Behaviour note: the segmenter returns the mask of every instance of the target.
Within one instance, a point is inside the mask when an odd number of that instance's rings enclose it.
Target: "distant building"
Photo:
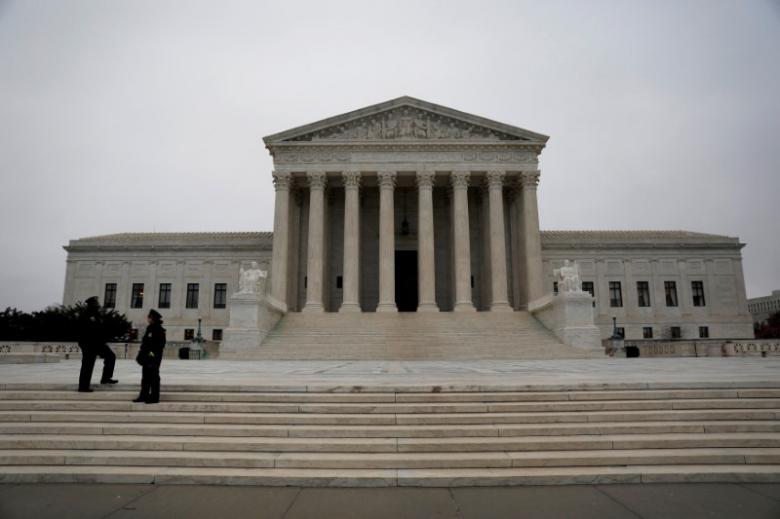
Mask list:
[[[754,323],[759,324],[763,323],[773,314],[780,312],[780,289],[778,290],[773,290],[771,295],[748,299],[748,308],[752,316]]]

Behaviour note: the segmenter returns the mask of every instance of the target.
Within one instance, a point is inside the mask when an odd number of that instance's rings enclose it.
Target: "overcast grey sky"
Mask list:
[[[682,229],[738,236],[745,242],[744,263],[748,296],[764,295],[780,284],[780,3],[769,1],[400,1],[386,2],[74,1],[0,1],[0,307],[15,306],[31,311],[62,300],[65,264],[63,246],[72,238],[127,231],[169,231],[272,230],[271,160],[260,140],[263,136],[405,94],[552,136],[543,154],[539,204],[542,229]]]

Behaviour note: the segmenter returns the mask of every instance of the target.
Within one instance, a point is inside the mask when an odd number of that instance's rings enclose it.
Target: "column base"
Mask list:
[[[503,312],[505,313],[512,312],[515,310],[506,302],[496,302],[491,304],[490,309],[491,312]]]
[[[303,313],[324,313],[325,311],[323,305],[320,303],[306,303],[304,307],[301,311]]]
[[[437,304],[432,302],[428,303],[419,303],[417,310],[417,312],[439,312],[440,310]]]
[[[389,313],[398,312],[397,307],[395,303],[379,303],[376,309],[377,314],[378,313]]]
[[[476,312],[476,308],[474,306],[472,302],[461,302],[455,304],[454,309],[455,312]]]
[[[340,313],[359,313],[363,311],[358,303],[342,303],[342,304],[338,311]]]

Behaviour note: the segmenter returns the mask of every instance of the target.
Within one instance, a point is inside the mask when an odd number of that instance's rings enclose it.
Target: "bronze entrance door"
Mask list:
[[[400,250],[395,252],[395,288],[396,304],[399,312],[414,312],[417,310],[419,298],[418,293],[418,254],[416,250]]]

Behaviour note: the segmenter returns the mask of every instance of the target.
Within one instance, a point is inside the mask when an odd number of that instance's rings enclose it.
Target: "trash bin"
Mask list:
[[[179,359],[186,360],[190,359],[189,358],[190,347],[181,347],[179,350]]]

